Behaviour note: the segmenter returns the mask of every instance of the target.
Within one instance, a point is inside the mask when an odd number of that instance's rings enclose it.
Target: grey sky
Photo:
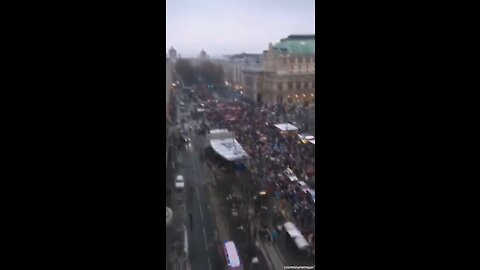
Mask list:
[[[269,41],[273,43],[291,34],[315,34],[315,0],[167,0],[166,52],[172,45],[183,57],[197,57],[203,48],[210,56],[220,56],[224,54],[245,53],[261,53],[268,48]]]

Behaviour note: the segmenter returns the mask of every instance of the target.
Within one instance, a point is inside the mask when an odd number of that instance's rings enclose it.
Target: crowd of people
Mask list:
[[[273,198],[275,207],[287,212],[292,220],[310,244],[314,246],[315,228],[315,205],[311,195],[306,189],[315,190],[315,145],[301,142],[296,131],[282,132],[273,125],[280,123],[286,119],[286,115],[291,115],[299,112],[299,108],[295,106],[276,105],[270,106],[247,103],[240,100],[229,102],[210,99],[201,101],[206,109],[204,121],[200,126],[201,131],[219,128],[226,129],[233,132],[239,142],[250,157],[247,166],[254,178],[260,182],[260,186]],[[298,181],[292,181],[285,172],[288,167],[297,177]],[[299,181],[304,181],[306,186],[299,185]]]

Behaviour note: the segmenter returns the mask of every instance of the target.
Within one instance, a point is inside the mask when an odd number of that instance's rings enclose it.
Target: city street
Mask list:
[[[276,228],[280,228],[285,221],[291,221],[289,215],[291,208],[286,211],[287,216],[281,214],[273,198],[259,193],[258,179],[254,180],[249,172],[227,171],[223,170],[212,163],[210,159],[204,156],[203,152],[208,143],[205,137],[197,134],[198,123],[190,117],[190,112],[194,109],[193,102],[177,99],[178,109],[176,131],[172,133],[174,138],[170,155],[172,161],[169,165],[167,189],[172,191],[167,196],[167,206],[172,208],[174,215],[173,221],[169,228],[167,238],[171,251],[167,251],[173,269],[187,269],[200,270],[225,269],[225,260],[222,248],[224,241],[234,241],[244,268],[248,270],[253,269],[282,269],[286,265],[314,265],[314,260],[299,251],[283,229],[275,242],[268,240],[265,236],[261,237],[259,232],[266,229],[270,232]],[[185,182],[185,189],[175,191],[174,184],[174,178],[178,175],[183,175]],[[252,207],[253,218],[250,222],[247,217],[247,204]],[[253,258],[257,259],[255,264],[251,263]],[[255,201],[261,197],[263,202]],[[232,194],[236,199],[231,199]],[[265,209],[259,206],[264,205]]]
[[[253,268],[246,262],[248,245],[246,232],[237,229],[238,223],[237,219],[232,218],[230,209],[225,200],[229,191],[220,188],[226,185],[218,185],[216,180],[215,173],[199,158],[205,145],[205,137],[196,135],[192,132],[187,131],[185,137],[191,139],[191,144],[175,151],[176,160],[178,161],[178,167],[170,181],[173,189],[173,177],[179,174],[183,175],[185,179],[185,190],[173,192],[172,199],[175,219],[170,227],[171,236],[166,239],[181,238],[183,225],[187,228],[188,250],[188,259],[191,270],[222,270],[226,267],[222,247],[223,242],[230,240],[235,242],[245,269],[273,269],[269,267],[263,256],[257,256],[259,261]],[[187,111],[178,115],[179,119],[188,117],[192,105],[185,104]],[[191,126],[195,125],[194,121],[190,120],[185,123]]]
[[[188,230],[189,246],[188,250],[191,269],[221,269],[224,267],[219,248],[221,244],[217,241],[215,221],[209,209],[210,201],[206,187],[207,181],[199,163],[197,151],[192,147],[184,150],[184,162],[182,165],[184,176],[186,180],[185,195],[187,197],[186,208],[188,215]]]
[[[293,10],[302,7],[299,17],[287,24],[292,28],[269,23],[256,24],[251,18],[263,19],[270,16],[272,10],[284,4],[254,5],[239,1],[234,5],[204,5],[200,3],[193,9],[192,3],[182,4],[177,0],[166,6],[173,11],[167,20],[175,22],[167,35],[166,76],[167,147],[167,253],[167,270],[269,270],[283,269],[287,266],[305,266],[310,269],[315,265],[315,117],[315,36],[313,6],[314,0],[284,6],[285,10]],[[218,34],[218,26],[236,25],[234,29],[266,28],[260,40],[251,35],[251,31]],[[188,9],[205,10],[205,14],[230,14],[246,20],[234,20],[228,16],[213,20],[206,20],[198,12],[190,13],[186,21],[183,16]],[[209,33],[201,39],[190,33]],[[211,13],[210,9],[222,12]],[[201,26],[209,23],[208,29]]]

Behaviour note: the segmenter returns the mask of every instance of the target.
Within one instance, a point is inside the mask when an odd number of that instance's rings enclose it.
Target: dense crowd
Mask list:
[[[206,130],[220,128],[234,132],[239,142],[250,157],[248,166],[254,178],[259,180],[264,190],[274,198],[276,207],[285,211],[289,211],[291,217],[306,239],[313,245],[315,232],[315,206],[310,194],[306,192],[306,188],[315,189],[315,145],[302,143],[295,132],[281,132],[273,125],[284,122],[285,116],[299,113],[300,109],[295,106],[276,105],[272,106],[249,104],[240,100],[228,102],[209,99],[204,101],[204,107],[208,108],[205,112],[205,121],[200,128]],[[300,181],[304,181],[307,186],[301,187],[297,181],[291,181],[285,173],[286,168],[290,168]]]

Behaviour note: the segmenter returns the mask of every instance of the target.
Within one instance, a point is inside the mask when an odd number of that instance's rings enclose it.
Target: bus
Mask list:
[[[234,242],[232,241],[228,241],[223,244],[225,258],[226,262],[226,270],[243,270],[237,250]]]

